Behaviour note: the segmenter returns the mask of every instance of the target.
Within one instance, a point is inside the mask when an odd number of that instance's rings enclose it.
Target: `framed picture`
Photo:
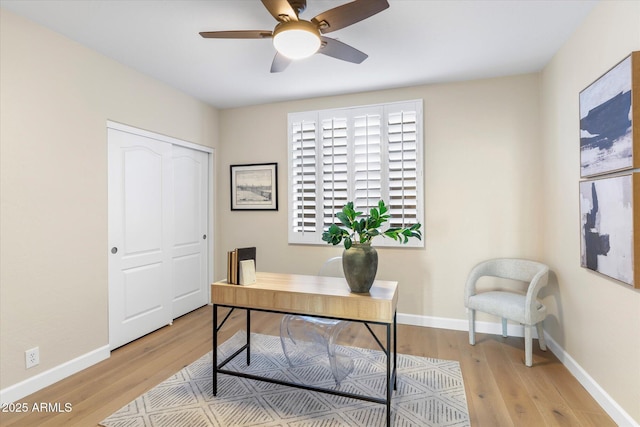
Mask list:
[[[590,85],[579,94],[580,114],[580,149],[581,177],[587,177],[640,167],[640,51],[631,54]]]
[[[640,209],[640,173],[580,181],[581,241],[581,266],[598,272],[639,289],[640,287],[640,215],[634,215],[634,209]]]
[[[231,186],[230,190],[231,204],[231,210],[278,210],[277,179],[277,163],[265,163],[261,164],[230,165],[230,180]]]

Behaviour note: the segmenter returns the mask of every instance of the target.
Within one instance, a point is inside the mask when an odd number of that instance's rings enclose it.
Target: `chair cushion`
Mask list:
[[[546,308],[540,301],[536,301],[536,311],[530,314],[532,318],[528,322],[525,318],[525,306],[526,296],[524,295],[511,292],[499,291],[491,291],[477,294],[473,296],[469,297],[468,308],[495,315],[524,324],[528,324],[533,325],[544,319],[546,312]]]

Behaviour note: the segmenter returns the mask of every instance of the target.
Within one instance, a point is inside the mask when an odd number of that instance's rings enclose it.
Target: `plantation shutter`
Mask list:
[[[388,107],[387,121],[388,161],[388,186],[389,192],[387,200],[391,217],[389,222],[392,227],[401,227],[418,222],[418,184],[418,130],[417,121],[419,113],[413,104],[401,104]]]
[[[321,131],[322,183],[322,220],[323,231],[335,222],[335,216],[348,201],[349,196],[348,173],[348,138],[347,119],[345,115],[340,116],[330,115],[321,119],[322,127]]]
[[[291,140],[290,159],[290,172],[289,183],[290,189],[289,193],[291,198],[290,206],[291,232],[296,235],[316,234],[318,222],[316,210],[317,198],[316,149],[317,121],[303,117],[301,120],[290,123]]]
[[[348,201],[353,201],[355,209],[366,214],[383,199],[389,208],[390,220],[383,228],[408,226],[423,221],[422,180],[422,100],[362,107],[294,113],[289,114],[289,243],[325,244],[321,239],[322,234],[331,224],[339,222],[335,216]],[[398,246],[396,241],[380,238],[375,241],[375,246]],[[422,242],[412,238],[406,246],[423,246]]]
[[[356,211],[368,213],[371,208],[377,206],[379,200],[383,198],[382,187],[382,107],[367,108],[362,111],[357,111],[353,118],[354,133],[353,142],[354,150],[353,159],[354,181],[354,193],[352,197]]]

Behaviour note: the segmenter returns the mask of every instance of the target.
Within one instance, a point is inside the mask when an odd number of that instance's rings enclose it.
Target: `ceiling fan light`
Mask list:
[[[306,21],[296,21],[279,24],[274,31],[273,42],[274,46],[279,53],[290,59],[300,59],[308,57],[314,54],[320,48],[321,42],[318,30],[314,25]]]

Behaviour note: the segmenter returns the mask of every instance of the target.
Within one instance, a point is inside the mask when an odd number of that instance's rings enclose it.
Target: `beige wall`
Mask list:
[[[545,239],[544,252],[546,261],[554,272],[547,302],[556,308],[557,315],[545,321],[545,328],[554,338],[599,385],[640,424],[640,291],[580,267],[580,227],[578,185],[580,179],[579,158],[579,92],[634,50],[640,50],[640,1],[608,1],[598,4],[580,28],[557,54],[541,75],[543,132],[542,137],[544,176],[544,227]]]
[[[108,344],[107,269],[107,158],[106,122],[112,120],[211,147],[217,146],[218,128],[216,110],[206,105],[9,12],[1,9],[0,36],[0,118],[1,203],[0,222],[0,331],[1,389]],[[24,351],[35,346],[40,348],[40,365],[26,372],[24,365]]]
[[[221,118],[218,219],[225,229],[237,231],[220,233],[218,253],[244,245],[255,245],[258,249],[258,266],[260,270],[315,274],[326,257],[342,253],[340,247],[291,245],[287,243],[287,112],[415,99],[424,99],[424,123],[425,249],[379,248],[379,278],[392,278],[400,281],[399,313],[465,319],[463,303],[463,285],[470,267],[484,258],[498,256],[517,256],[541,259],[542,233],[540,220],[541,180],[539,139],[538,75],[531,74],[497,79],[409,88],[263,105],[221,111]],[[277,161],[279,169],[279,212],[232,212],[229,208],[229,164]],[[217,257],[218,275],[223,274],[223,256]]]

